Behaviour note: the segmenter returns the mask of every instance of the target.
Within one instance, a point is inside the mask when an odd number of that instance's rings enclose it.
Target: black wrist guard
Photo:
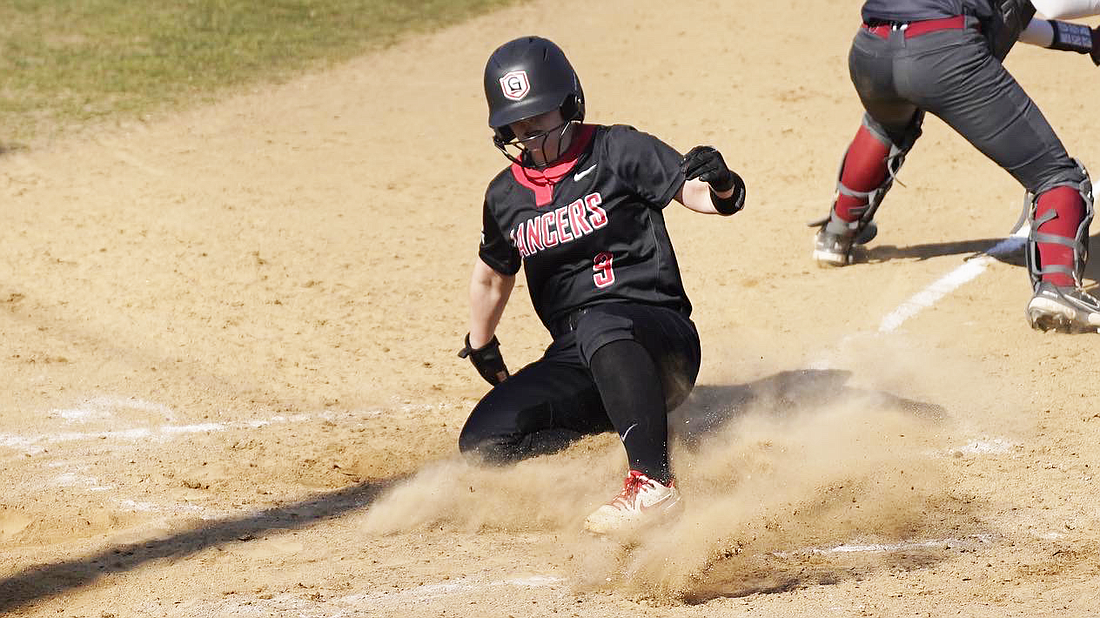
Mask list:
[[[509,374],[499,349],[500,343],[495,336],[486,344],[480,348],[474,350],[470,344],[469,333],[465,338],[465,347],[457,353],[460,358],[468,358],[482,377],[491,385],[496,386],[508,378]]]
[[[1092,30],[1085,25],[1053,20],[1048,20],[1053,29],[1053,41],[1049,48],[1064,51],[1071,51],[1084,54],[1090,54],[1093,49],[1093,41]]]
[[[736,182],[733,172],[727,169],[727,175],[720,174],[716,174],[714,179],[707,181],[713,192],[724,192],[728,191],[735,186]]]
[[[729,185],[725,190],[733,189],[733,194],[724,198],[717,195],[715,186],[711,185],[710,198],[712,203],[716,211],[723,216],[728,216],[736,213],[743,209],[746,195],[746,189],[743,181],[736,173],[731,171],[731,177]]]

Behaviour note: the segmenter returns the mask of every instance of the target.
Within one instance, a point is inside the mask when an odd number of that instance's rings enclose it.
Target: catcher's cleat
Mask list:
[[[1048,282],[1040,282],[1027,308],[1027,318],[1033,328],[1044,331],[1054,330],[1060,332],[1073,333],[1100,332],[1100,302],[1081,288],[1073,286],[1056,286]]]
[[[839,267],[848,265],[852,263],[852,246],[869,243],[877,234],[877,225],[873,222],[869,222],[858,232],[842,233],[838,234],[828,230],[826,226],[822,226],[816,234],[813,258],[820,267]]]
[[[602,535],[619,535],[634,532],[647,525],[657,525],[669,521],[679,515],[683,507],[680,493],[672,482],[666,486],[635,470],[631,470],[625,480],[622,491],[608,504],[602,506],[587,517],[584,526],[585,530],[593,534]]]

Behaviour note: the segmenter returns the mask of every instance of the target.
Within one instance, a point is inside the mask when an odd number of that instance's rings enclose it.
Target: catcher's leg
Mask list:
[[[990,59],[988,47],[975,37],[962,36],[954,46],[914,50],[921,40],[938,46],[936,39],[915,38],[910,50],[926,58],[921,71],[906,75],[903,83],[920,85],[920,93],[906,93],[917,105],[933,113],[1011,175],[1037,199],[1029,200],[1027,213],[1032,227],[1026,251],[1033,294],[1026,311],[1030,325],[1041,330],[1085,331],[1100,328],[1100,304],[1080,287],[1087,251],[1088,228],[1093,215],[1091,184],[1083,167],[1070,156],[1037,105],[1001,64]]]
[[[1031,200],[1028,214],[1031,225],[1026,253],[1027,263],[1034,294],[1027,308],[1027,317],[1032,327],[1042,330],[1056,330],[1066,332],[1090,332],[1100,330],[1100,302],[1082,289],[1082,277],[1088,255],[1089,227],[1094,214],[1092,187],[1086,170],[1078,163],[1081,179],[1072,178],[1045,190]]]
[[[852,246],[866,244],[878,233],[873,218],[885,195],[891,187],[908,153],[921,134],[923,111],[915,110],[909,124],[893,139],[883,126],[866,114],[854,139],[842,159],[835,196],[829,215],[810,224],[820,228],[815,238],[814,259],[820,266],[844,266],[852,262]]]

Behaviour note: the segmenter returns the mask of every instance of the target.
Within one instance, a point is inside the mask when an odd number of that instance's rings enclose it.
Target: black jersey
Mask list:
[[[494,178],[487,189],[483,211],[483,234],[478,256],[489,266],[504,275],[517,274],[522,260],[534,309],[546,327],[576,309],[603,302],[632,301],[671,307],[689,314],[690,308],[661,211],[686,181],[680,169],[681,154],[655,137],[626,126],[579,125],[571,146],[558,165],[539,171],[513,164]]]
[[[944,18],[965,14],[969,14],[984,19],[992,15],[990,0],[865,0],[861,12],[863,20],[868,23],[879,21],[909,22]]]

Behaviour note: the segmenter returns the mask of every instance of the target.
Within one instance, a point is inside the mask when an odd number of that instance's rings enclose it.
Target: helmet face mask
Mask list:
[[[493,137],[494,144],[511,161],[525,167],[543,168],[551,164],[564,153],[563,142],[572,123],[570,119],[565,119],[551,111],[544,115],[553,114],[552,126],[547,126],[546,122],[541,123],[540,127],[533,130],[520,128],[521,137],[517,136],[511,125],[504,127],[512,139],[504,140],[499,131]],[[532,153],[539,153],[538,158]],[[514,154],[508,149],[514,149]]]
[[[506,43],[493,52],[486,65],[484,77],[485,93],[489,109],[489,125],[494,131],[493,143],[511,160],[521,165],[530,167],[535,165],[526,146],[538,143],[544,145],[551,132],[560,130],[559,139],[564,135],[572,122],[584,120],[584,98],[579,79],[561,49],[551,41],[537,37],[523,37]],[[561,110],[562,125],[538,135],[530,135],[518,140],[510,125],[554,110]],[[517,156],[508,152],[509,146],[520,150]]]

